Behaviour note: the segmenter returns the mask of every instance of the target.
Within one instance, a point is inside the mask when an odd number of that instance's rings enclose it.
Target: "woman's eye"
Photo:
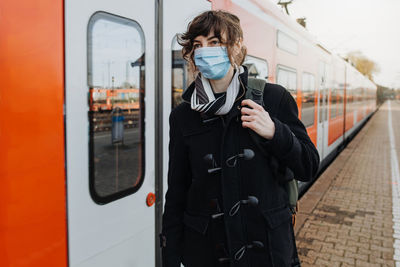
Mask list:
[[[200,44],[195,44],[193,45],[194,49],[200,48]]]
[[[215,40],[211,41],[211,44],[214,45],[218,45],[219,43],[219,41],[218,40]]]

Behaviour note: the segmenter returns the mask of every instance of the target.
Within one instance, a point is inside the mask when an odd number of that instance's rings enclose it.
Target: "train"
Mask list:
[[[124,0],[62,0],[20,1],[2,0],[0,4],[0,115],[0,175],[1,179],[0,194],[0,266],[9,266],[105,267],[114,266],[161,266],[160,250],[158,237],[167,183],[169,129],[168,118],[171,111],[179,102],[181,94],[193,79],[182,56],[176,35],[185,31],[189,21],[203,11],[223,9],[235,14],[240,18],[248,54],[245,63],[251,76],[280,84],[289,90],[298,105],[299,115],[320,155],[322,169],[360,128],[376,110],[376,85],[361,74],[351,64],[328,50],[270,0],[160,0],[154,1]]]

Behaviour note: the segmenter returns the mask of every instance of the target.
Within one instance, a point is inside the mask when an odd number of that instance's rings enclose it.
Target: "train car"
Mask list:
[[[182,57],[176,36],[185,30],[189,21],[203,10],[222,9],[232,12],[240,17],[248,53],[245,63],[252,76],[285,86],[296,100],[300,117],[320,154],[322,168],[373,113],[376,108],[376,86],[355,70],[352,66],[317,43],[308,32],[280,10],[272,1],[248,0],[179,1],[99,0],[67,0],[61,1],[43,0],[39,2],[2,0],[0,4],[0,79],[2,84],[0,95],[0,146],[2,150],[0,156],[1,198],[0,236],[1,266],[161,266],[158,240],[164,196],[167,188],[166,179],[168,160],[168,117],[171,109],[179,103],[181,94],[193,78]]]

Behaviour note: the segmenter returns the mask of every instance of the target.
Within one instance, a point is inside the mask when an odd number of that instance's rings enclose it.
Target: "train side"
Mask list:
[[[305,29],[285,14],[271,1],[245,0],[234,0],[228,3],[222,1],[214,4],[214,9],[226,9],[238,15],[241,19],[245,34],[245,41],[249,54],[267,60],[269,70],[268,81],[284,85],[296,100],[299,111],[299,117],[305,125],[311,139],[319,150],[322,161],[344,141],[376,108],[376,86],[347,62],[330,52],[312,38]]]
[[[268,81],[282,85],[290,91],[297,102],[300,118],[304,124],[311,139],[319,151],[321,162],[321,168],[328,163],[342,145],[350,138],[376,109],[376,85],[357,71],[352,65],[341,58],[333,54],[316,41],[305,29],[284,13],[271,1],[249,0],[233,0],[228,2],[224,1],[213,2],[213,9],[226,9],[239,16],[244,30],[244,37],[249,56],[253,56],[265,60],[268,65]]]
[[[193,78],[182,58],[176,35],[185,31],[188,22],[201,11],[223,9],[239,16],[244,32],[244,41],[249,51],[245,62],[251,75],[286,87],[298,103],[299,115],[320,154],[322,168],[338,150],[361,126],[376,109],[376,86],[362,75],[350,64],[318,44],[305,30],[280,10],[272,1],[258,0],[244,0],[184,1],[173,0],[163,1],[87,0],[84,5],[78,0],[51,1],[43,0],[39,6],[27,0],[16,2],[5,0],[0,3],[1,16],[0,25],[0,75],[2,82],[0,101],[1,122],[0,141],[0,174],[3,184],[0,188],[1,209],[0,224],[1,266],[161,266],[157,234],[160,230],[164,196],[167,189],[169,113],[180,102],[180,95]]]

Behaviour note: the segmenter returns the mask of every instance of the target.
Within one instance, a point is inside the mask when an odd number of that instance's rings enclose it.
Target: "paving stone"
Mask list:
[[[390,144],[387,128],[388,118],[387,102],[380,107],[357,135],[337,157],[323,173],[299,202],[300,209],[297,218],[297,224],[295,228],[296,238],[300,240],[298,247],[299,251],[308,252],[299,254],[303,266],[360,266],[364,267],[373,266],[387,266],[400,267],[400,262],[397,266],[393,256],[395,249],[400,249],[400,241],[394,242],[393,236],[400,239],[400,203],[395,205],[396,213],[392,214],[392,192]],[[392,102],[392,108],[393,128],[397,146],[398,158],[400,158],[400,102]]]

